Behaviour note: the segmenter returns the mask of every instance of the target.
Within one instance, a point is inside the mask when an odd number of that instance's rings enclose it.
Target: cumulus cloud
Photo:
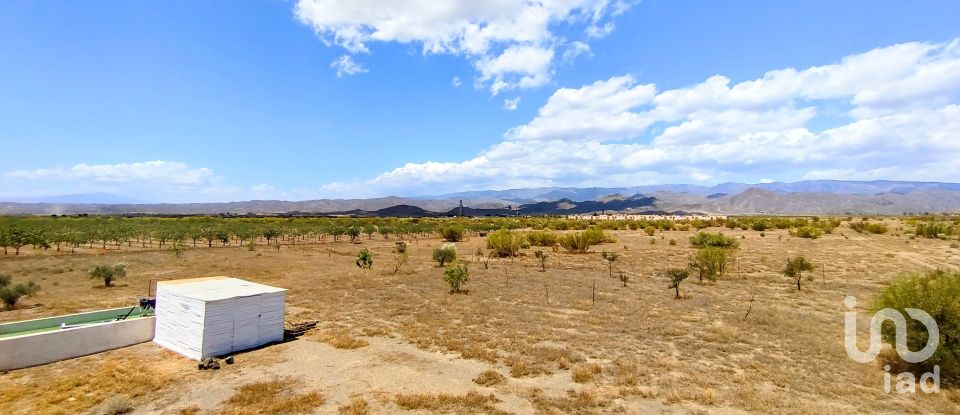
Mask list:
[[[504,140],[466,161],[410,163],[362,182],[385,193],[434,193],[472,189],[554,185],[623,185],[714,180],[756,180],[790,172],[797,178],[955,180],[959,176],[960,138],[960,39],[945,43],[904,43],[845,57],[837,63],[800,69],[790,68],[769,71],[758,78],[734,84],[724,75],[713,76],[700,83],[677,89],[658,90],[655,84],[638,83],[631,75],[616,76],[577,88],[560,88],[552,94],[531,121],[505,131]],[[828,120],[818,118],[828,108],[845,108],[838,115],[833,109]]]
[[[420,45],[423,54],[449,54],[463,56],[472,62],[479,72],[477,84],[489,88],[494,95],[504,90],[537,87],[547,84],[551,77],[550,68],[556,44],[561,43],[553,30],[559,27],[584,28],[584,35],[591,37],[603,36],[613,30],[612,18],[624,12],[633,5],[633,1],[589,0],[541,1],[537,0],[497,0],[475,1],[439,0],[435,1],[413,0],[299,0],[293,11],[297,19],[311,28],[326,45],[341,47],[351,54],[370,53],[370,43],[391,42]]]
[[[580,56],[592,57],[593,55],[590,47],[587,43],[579,41],[575,41],[570,43],[570,44],[563,53],[562,56],[563,60],[569,62],[574,60]]]
[[[138,197],[147,200],[155,200],[159,197],[170,197],[178,200],[206,195],[216,194],[218,198],[233,193],[236,189],[219,186],[220,179],[211,169],[202,167],[196,168],[181,162],[159,160],[155,161],[111,164],[87,164],[83,163],[68,167],[64,166],[31,170],[21,170],[4,173],[2,177],[3,187],[12,194],[25,195],[53,195],[98,192],[106,192]]]
[[[358,63],[349,55],[342,55],[333,61],[330,66],[336,70],[337,77],[342,77],[346,74],[348,76],[368,72],[368,70]]]
[[[459,76],[454,76],[452,79],[451,83],[454,88],[458,88],[461,86],[462,82],[462,81]]]
[[[517,98],[509,99],[505,99],[504,102],[504,109],[511,111],[516,110],[518,107],[521,97],[515,97]]]

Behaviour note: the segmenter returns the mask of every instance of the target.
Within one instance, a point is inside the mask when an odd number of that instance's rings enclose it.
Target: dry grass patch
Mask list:
[[[512,377],[517,378],[530,376],[534,376],[542,374],[550,373],[546,368],[538,364],[529,361],[517,356],[514,356],[506,359],[505,363],[510,367],[510,372]]]
[[[474,414],[478,413],[500,415],[509,414],[492,405],[501,401],[493,395],[483,395],[473,390],[463,395],[452,395],[444,393],[436,394],[397,394],[393,402],[400,407],[407,410],[424,410],[449,414]]]
[[[370,345],[367,341],[350,336],[346,331],[338,330],[325,330],[327,331],[320,332],[317,338],[321,341],[330,345],[338,349],[356,349]]]
[[[25,411],[29,413],[82,413],[100,404],[108,404],[115,408],[126,406],[132,407],[138,399],[162,389],[175,378],[171,374],[152,368],[148,365],[141,366],[112,360],[102,363],[95,372],[70,373],[67,369],[59,373],[49,373],[44,376],[31,376],[20,378],[9,378],[0,384],[0,413],[13,413]],[[114,396],[124,396],[124,405],[119,405],[105,401]],[[26,397],[34,397],[29,403],[21,402]]]
[[[179,415],[196,415],[200,413],[200,408],[196,405],[192,405],[181,409],[180,408]]]
[[[223,415],[239,415],[256,414],[269,415],[310,413],[317,407],[324,404],[325,399],[320,393],[313,391],[306,393],[300,393],[296,391],[296,382],[289,379],[275,379],[267,381],[253,382],[241,386],[233,396],[227,400],[224,406],[219,413]]]
[[[338,408],[338,413],[345,415],[364,415],[369,414],[370,406],[368,402],[361,397],[355,397],[351,399],[350,404],[343,405]]]
[[[572,373],[572,378],[574,382],[579,383],[584,383],[588,382],[598,375],[602,372],[602,367],[598,364],[583,364],[577,366]]]
[[[491,370],[486,370],[473,379],[473,382],[479,385],[484,386],[491,386],[499,384],[505,381],[505,377],[497,371]]]

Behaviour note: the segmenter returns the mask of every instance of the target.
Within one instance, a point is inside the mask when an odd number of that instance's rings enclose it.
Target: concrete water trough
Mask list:
[[[125,307],[0,324],[0,371],[4,371],[39,365],[150,341],[154,338],[155,320],[151,310],[138,307]]]

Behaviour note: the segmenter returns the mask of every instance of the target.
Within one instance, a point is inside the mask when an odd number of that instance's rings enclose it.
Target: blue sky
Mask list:
[[[436,194],[455,191],[553,185],[592,186],[812,179],[899,179],[957,181],[960,148],[960,40],[960,4],[953,2],[780,2],[554,1],[502,0],[469,2],[417,1],[262,0],[241,2],[51,2],[7,1],[0,4],[0,197],[5,199],[105,191],[143,200],[176,202]]]

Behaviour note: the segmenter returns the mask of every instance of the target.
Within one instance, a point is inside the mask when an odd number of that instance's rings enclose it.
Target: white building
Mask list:
[[[202,278],[161,281],[157,283],[155,312],[156,322],[154,342],[190,358],[199,360],[209,357],[220,356],[278,341],[283,340],[285,294],[287,290],[229,277]]]

